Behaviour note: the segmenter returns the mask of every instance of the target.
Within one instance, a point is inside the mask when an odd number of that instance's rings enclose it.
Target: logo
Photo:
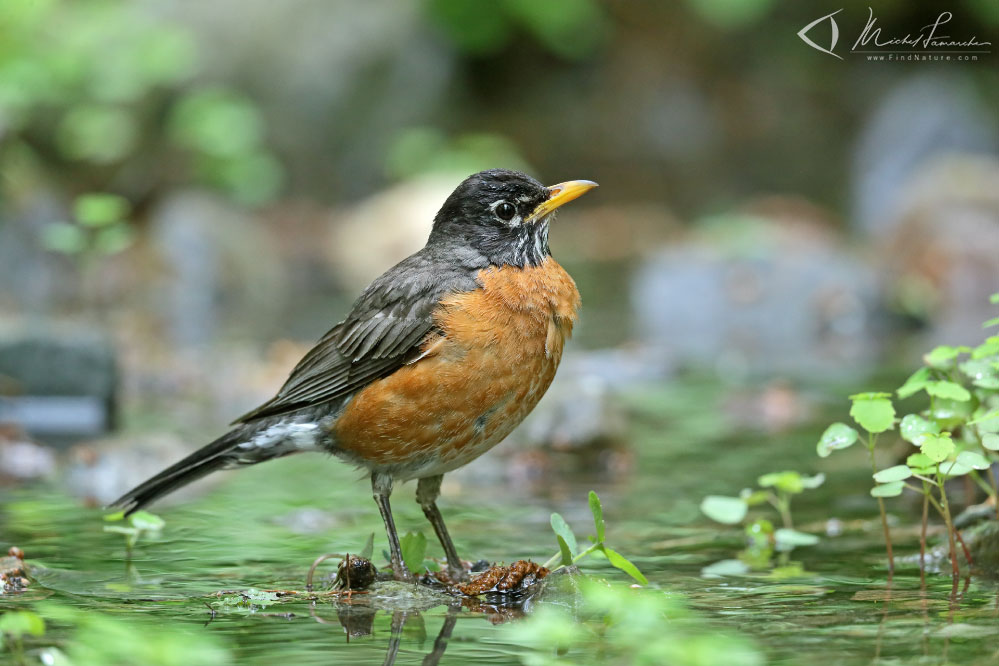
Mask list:
[[[921,27],[917,33],[889,33],[880,24],[872,8],[868,7],[869,14],[866,22],[849,51],[849,55],[864,54],[867,60],[910,61],[977,61],[980,54],[991,54],[991,42],[978,40],[976,34],[969,37],[955,37],[945,33],[945,26],[955,17],[951,11],[943,11],[930,23]],[[798,37],[813,49],[842,60],[843,56],[835,52],[840,35],[840,27],[834,17],[845,10],[841,8],[809,23],[797,32]],[[829,23],[830,37],[828,47],[824,46],[808,35],[825,22]]]
[[[842,11],[842,8],[838,10],[811,22],[801,29],[797,34],[806,44],[817,50],[835,57],[842,60],[843,58],[833,51],[838,41],[839,35],[839,28],[834,16]],[[826,20],[828,20],[831,28],[831,40],[828,48],[823,48],[807,36],[807,33],[816,26]]]

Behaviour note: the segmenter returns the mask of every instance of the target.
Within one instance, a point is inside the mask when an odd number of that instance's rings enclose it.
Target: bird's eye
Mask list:
[[[498,204],[495,209],[496,216],[505,221],[509,221],[516,215],[517,211],[516,206],[508,202],[505,201]]]

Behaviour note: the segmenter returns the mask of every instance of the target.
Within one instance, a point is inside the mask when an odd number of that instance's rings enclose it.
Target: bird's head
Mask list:
[[[429,243],[461,243],[482,254],[494,265],[526,266],[539,264],[549,255],[548,229],[556,209],[597,186],[595,182],[584,180],[570,181],[547,187],[524,173],[501,169],[492,169],[475,174],[464,180],[447,199],[436,216]]]

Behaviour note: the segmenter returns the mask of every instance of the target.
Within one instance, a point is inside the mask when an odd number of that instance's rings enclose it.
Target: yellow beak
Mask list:
[[[561,206],[581,196],[592,189],[598,187],[597,183],[587,180],[575,180],[561,183],[548,187],[550,197],[538,206],[528,217],[526,221],[531,222],[541,219],[554,211]]]

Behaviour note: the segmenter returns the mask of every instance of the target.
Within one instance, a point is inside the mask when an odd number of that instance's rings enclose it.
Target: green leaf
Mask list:
[[[900,432],[903,439],[918,446],[922,440],[923,436],[927,434],[938,434],[940,431],[939,425],[935,422],[914,414],[904,416],[900,424]]]
[[[999,410],[993,410],[982,413],[984,410],[980,408],[976,414],[980,414],[972,420],[967,421],[966,425],[975,425],[980,432],[993,433],[999,433]]]
[[[817,445],[817,452],[819,456],[824,458],[829,456],[833,450],[844,449],[852,445],[858,440],[859,436],[855,429],[843,423],[838,422],[830,425],[823,433]]]
[[[936,464],[929,457],[922,453],[913,453],[907,457],[906,464],[911,468],[924,468],[933,466]]]
[[[961,451],[956,457],[956,462],[960,464],[965,465],[977,470],[982,470],[989,469],[990,465],[990,461],[981,454],[975,451]]]
[[[961,371],[970,379],[975,386],[992,390],[999,389],[999,364],[994,360],[987,358],[981,358],[979,359],[971,359],[960,364]]]
[[[902,399],[909,397],[919,391],[924,389],[930,378],[930,369],[926,367],[922,367],[907,379],[904,383],[896,392],[899,398]]]
[[[740,498],[710,495],[703,499],[700,507],[702,512],[711,519],[722,524],[737,524],[744,519],[748,510],[747,503]]]
[[[47,250],[67,254],[76,254],[87,248],[87,236],[78,226],[62,222],[57,222],[44,227],[42,233],[42,243]]]
[[[876,486],[870,490],[870,494],[874,497],[893,497],[901,495],[905,487],[904,481],[896,481]]]
[[[750,570],[750,566],[741,560],[735,559],[726,559],[714,563],[705,567],[701,571],[701,576],[708,578],[714,578],[726,576],[738,576],[747,574]]]
[[[164,520],[158,516],[152,513],[143,510],[139,510],[129,516],[129,521],[132,526],[139,530],[148,531],[157,531],[163,528],[165,524]]]
[[[995,326],[999,326],[999,316],[986,321],[982,324],[982,328],[989,328]]]
[[[629,575],[641,585],[648,585],[648,580],[634,564],[618,553],[607,546],[602,546],[601,549],[606,556],[611,565]]]
[[[950,478],[962,476],[970,473],[973,468],[969,465],[954,460],[942,462],[939,466],[940,472],[945,476]]]
[[[970,351],[968,347],[955,347],[944,345],[935,348],[923,357],[926,364],[934,368],[944,370],[952,368],[954,365],[953,361],[962,353]]]
[[[866,430],[871,433],[880,433],[891,429],[894,424],[895,411],[888,394],[882,393],[864,393],[851,396],[852,404],[850,412],[851,417]]]
[[[44,621],[37,613],[30,611],[6,611],[0,617],[0,634],[6,634],[13,637],[18,638],[25,635],[40,636],[44,635],[45,631],[45,626]]]
[[[927,383],[926,390],[930,395],[937,397],[960,402],[970,401],[971,395],[962,385],[948,381],[942,380],[940,381],[932,381]]]
[[[559,513],[552,513],[550,519],[550,523],[555,534],[561,537],[570,548],[570,552],[574,555],[579,552],[576,538],[571,529]]]
[[[912,476],[912,471],[907,465],[898,465],[882,470],[873,474],[873,479],[879,483],[887,483],[905,480]]]
[[[801,482],[804,489],[814,489],[819,487],[825,482],[825,475],[822,473],[811,476],[801,476]]]
[[[781,550],[786,550],[798,546],[808,546],[817,544],[819,541],[819,537],[815,535],[787,528],[778,528],[775,533],[775,539],[778,546]]]
[[[748,507],[756,506],[767,502],[770,495],[769,491],[762,490],[754,490],[748,488],[741,490],[739,498],[745,502]]]
[[[991,433],[987,433],[982,436],[982,444],[984,448],[994,451],[999,451],[999,434]]]
[[[805,486],[802,476],[798,472],[792,471],[783,471],[764,474],[758,478],[758,483],[762,488],[775,487],[781,491],[795,494],[802,492]]]
[[[107,522],[112,522],[124,520],[124,511],[123,510],[108,514],[103,516],[103,520]]]
[[[362,549],[358,555],[358,557],[369,560],[372,558],[374,545],[374,539],[375,535],[373,531],[369,536],[365,544]]]
[[[923,439],[920,445],[921,452],[931,459],[933,462],[938,463],[948,458],[954,451],[954,444],[949,433],[944,433],[940,434],[926,434]]]
[[[74,216],[84,226],[96,227],[108,225],[122,220],[130,213],[130,203],[124,198],[118,195],[103,193],[92,193],[78,196],[74,203]]]
[[[569,546],[561,535],[556,534],[556,537],[560,552],[561,559],[559,563],[563,566],[572,566],[573,558],[572,552]]]
[[[594,521],[596,533],[596,538],[597,542],[603,542],[605,538],[605,522],[603,517],[601,501],[595,492],[590,490],[588,499],[590,508]]]
[[[413,573],[418,575],[423,573],[423,563],[425,556],[427,543],[426,538],[422,532],[408,532],[405,536],[400,539],[400,545],[404,562],[407,568]]]
[[[990,295],[989,299],[991,304],[999,304],[999,292]]]

